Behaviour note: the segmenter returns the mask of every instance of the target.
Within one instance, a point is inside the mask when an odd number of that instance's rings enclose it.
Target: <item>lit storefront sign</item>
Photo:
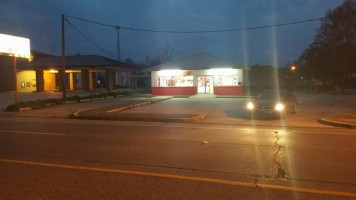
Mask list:
[[[30,48],[30,40],[27,38],[20,37],[9,35],[4,34],[0,34],[0,55],[4,54],[4,55],[13,57],[14,63],[14,81],[15,99],[15,103],[19,102],[18,101],[17,80],[17,72],[16,61],[16,57],[21,57],[28,58],[30,62],[31,55]],[[21,88],[23,86],[22,82],[21,84]]]
[[[3,54],[14,57],[19,57],[30,58],[30,40],[27,38],[20,37],[3,34],[0,34],[0,54]]]

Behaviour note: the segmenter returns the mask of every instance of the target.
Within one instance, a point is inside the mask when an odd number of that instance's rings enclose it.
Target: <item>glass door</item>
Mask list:
[[[214,93],[213,88],[214,88],[213,83],[213,76],[198,76],[198,94],[212,94]]]

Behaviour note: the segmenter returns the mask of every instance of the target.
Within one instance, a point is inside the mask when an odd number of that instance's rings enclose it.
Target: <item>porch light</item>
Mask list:
[[[49,70],[50,73],[58,73],[58,70],[50,69],[52,70]]]

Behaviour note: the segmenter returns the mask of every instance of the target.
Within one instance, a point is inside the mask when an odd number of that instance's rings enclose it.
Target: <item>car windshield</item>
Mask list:
[[[281,96],[282,95],[276,92],[264,92],[260,94],[257,98],[259,100],[279,100]]]

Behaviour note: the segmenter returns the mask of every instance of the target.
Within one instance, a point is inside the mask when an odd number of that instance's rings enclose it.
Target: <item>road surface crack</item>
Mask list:
[[[280,161],[277,160],[279,159],[277,159],[280,152],[282,148],[285,148],[279,144],[278,143],[279,139],[280,141],[279,133],[278,131],[274,131],[275,136],[276,140],[273,145],[277,147],[277,151],[274,154],[273,158],[273,162],[277,165],[278,169],[277,168],[276,178],[281,178],[286,179],[287,177],[286,173],[285,172],[282,168]]]

